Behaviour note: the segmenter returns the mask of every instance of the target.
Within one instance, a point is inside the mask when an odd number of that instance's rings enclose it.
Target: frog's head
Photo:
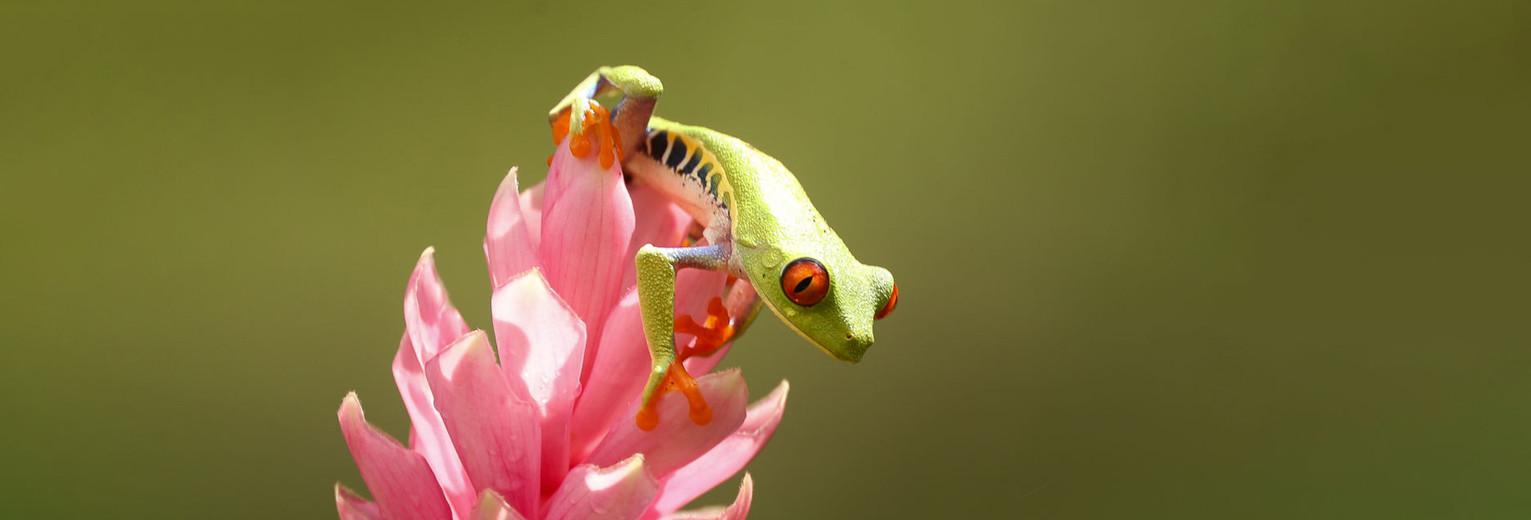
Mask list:
[[[767,306],[795,331],[834,358],[853,363],[859,362],[874,341],[873,321],[887,315],[897,304],[898,292],[893,277],[886,268],[861,264],[842,248],[838,250],[794,253],[783,251],[771,256],[781,259],[749,270],[752,283]]]

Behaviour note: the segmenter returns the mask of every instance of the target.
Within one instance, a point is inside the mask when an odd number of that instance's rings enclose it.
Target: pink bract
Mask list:
[[[404,306],[406,328],[392,370],[412,422],[408,447],[366,423],[356,394],[345,397],[338,415],[344,437],[375,502],[369,502],[337,483],[336,502],[341,519],[582,519],[745,518],[752,498],[752,479],[746,474],[733,505],[681,513],[676,510],[738,472],[769,440],[784,413],[787,382],[751,406],[742,373],[728,369],[696,378],[715,416],[703,427],[690,423],[683,395],[665,395],[658,404],[662,423],[652,432],[640,431],[634,421],[649,362],[632,275],[632,254],[643,245],[678,246],[692,220],[681,209],[647,187],[625,185],[619,167],[602,168],[595,157],[575,158],[566,139],[554,156],[546,182],[520,193],[513,168],[497,190],[490,208],[484,250],[492,283],[493,347],[488,333],[470,328],[452,305],[435,268],[432,248],[422,254],[407,285]],[[683,270],[677,282],[676,315],[703,316],[707,301],[723,293],[726,275]],[[709,372],[727,348],[712,357],[686,360],[692,374]]]

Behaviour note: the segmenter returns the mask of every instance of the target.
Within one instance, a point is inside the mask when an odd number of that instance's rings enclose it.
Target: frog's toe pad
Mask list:
[[[609,110],[592,99],[581,97],[576,99],[565,112],[554,119],[552,125],[554,144],[562,144],[565,139],[572,136],[569,144],[570,152],[577,158],[589,157],[592,151],[596,151],[602,167],[609,168],[622,159],[622,146],[619,134],[613,127]]]
[[[636,418],[636,424],[639,429],[643,431],[652,431],[657,427],[659,419],[656,408],[645,404],[638,412]]]

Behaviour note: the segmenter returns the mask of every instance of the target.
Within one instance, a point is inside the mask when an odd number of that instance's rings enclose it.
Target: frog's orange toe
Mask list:
[[[572,110],[569,110],[555,119],[552,125],[553,140],[555,145],[559,145],[570,132]]]
[[[713,412],[706,402],[694,378],[687,373],[682,363],[678,360],[673,362],[667,377],[670,377],[675,389],[679,390],[687,399],[689,406],[689,416],[693,423],[699,425],[706,425],[711,421]]]
[[[699,400],[693,404],[689,412],[689,417],[693,423],[700,426],[704,426],[710,423],[713,417],[713,410],[703,401]]]
[[[715,297],[709,303],[706,317],[701,324],[689,316],[676,317],[675,332],[692,335],[696,338],[690,348],[683,348],[679,355],[681,360],[694,356],[705,356],[710,355],[723,345],[732,340],[735,334],[736,319],[731,318],[721,298]]]
[[[572,137],[569,144],[570,151],[575,157],[582,158],[588,157],[592,151],[596,151],[602,168],[609,168],[623,158],[620,139],[611,122],[609,110],[592,100],[581,114],[579,128],[574,128],[573,117],[575,108],[570,108],[567,113],[556,118],[552,125],[554,144],[561,144],[566,137]]]
[[[689,407],[689,417],[694,424],[706,425],[712,420],[713,412],[703,396],[694,378],[687,373],[682,362],[678,359],[672,362],[654,395],[640,408],[636,418],[636,424],[641,431],[652,431],[657,427],[659,420],[657,406],[662,396],[672,391],[679,391],[686,397]]]
[[[652,431],[657,427],[658,421],[658,416],[657,411],[652,403],[646,403],[639,411],[636,417],[636,424],[639,429],[643,431]]]

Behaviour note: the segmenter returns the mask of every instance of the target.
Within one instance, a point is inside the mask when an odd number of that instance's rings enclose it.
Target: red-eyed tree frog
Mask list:
[[[762,302],[793,330],[836,359],[856,364],[873,343],[873,321],[887,315],[897,305],[898,289],[889,270],[860,263],[814,207],[797,180],[782,163],[745,142],[712,129],[682,124],[652,116],[663,87],[659,80],[637,66],[598,68],[549,112],[557,142],[572,135],[571,149],[588,154],[594,141],[606,163],[618,159],[625,174],[652,187],[686,210],[702,227],[701,237],[689,247],[663,248],[645,244],[636,255],[637,287],[643,326],[653,365],[642,395],[643,404],[636,420],[640,428],[651,431],[658,423],[656,403],[661,394],[676,389],[686,394],[693,423],[707,424],[712,413],[681,362],[688,356],[710,354],[747,326]],[[680,267],[723,271],[750,284],[758,296],[746,303],[748,310],[731,318],[718,299],[709,306],[709,317],[700,325],[674,317],[676,273]],[[694,334],[697,342],[677,355],[675,332]],[[620,102],[610,112],[595,100],[619,94]]]

